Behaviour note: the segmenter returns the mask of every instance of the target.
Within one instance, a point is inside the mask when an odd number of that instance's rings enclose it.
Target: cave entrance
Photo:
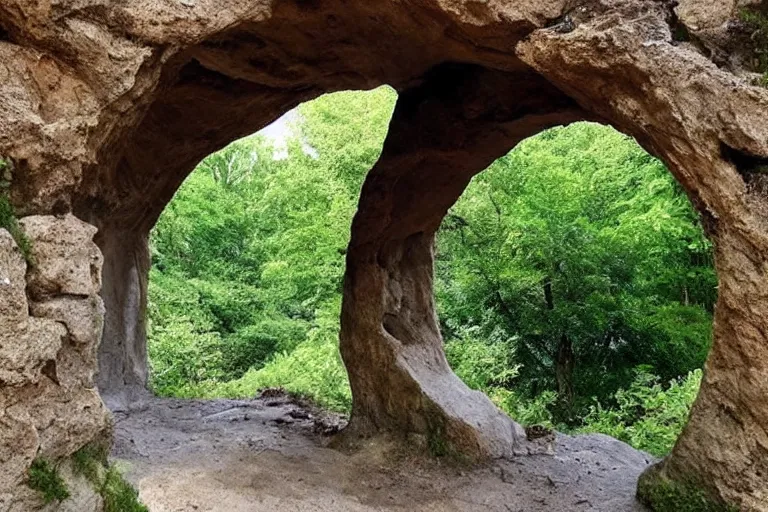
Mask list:
[[[340,442],[350,444],[382,434],[419,436],[471,459],[511,456],[526,449],[526,433],[483,394],[470,389],[452,372],[445,357],[433,296],[434,237],[445,215],[474,176],[526,138],[553,127],[585,120],[599,121],[632,135],[651,153],[661,157],[701,214],[706,231],[714,238],[719,280],[713,347],[707,363],[707,375],[738,370],[742,376],[738,395],[723,390],[724,379],[705,378],[690,420],[664,470],[673,474],[705,474],[724,482],[737,478],[731,467],[747,468],[751,455],[727,463],[699,464],[710,456],[701,447],[722,442],[715,431],[741,432],[752,420],[730,421],[736,411],[751,411],[764,386],[759,367],[735,365],[743,339],[753,347],[752,330],[743,330],[744,312],[734,305],[748,303],[749,290],[738,283],[757,283],[761,268],[754,260],[724,256],[748,253],[763,242],[759,231],[722,228],[754,215],[742,193],[759,151],[743,149],[757,139],[743,134],[729,138],[714,130],[699,130],[682,122],[696,112],[713,127],[723,124],[687,96],[674,96],[679,103],[658,105],[671,98],[636,93],[646,85],[642,73],[617,82],[612,75],[590,74],[588,65],[569,68],[580,80],[580,87],[573,86],[574,77],[556,79],[562,67],[549,69],[551,62],[529,45],[527,58],[553,77],[518,62],[515,70],[501,70],[469,64],[445,63],[432,67],[417,82],[401,88],[381,154],[363,183],[346,253],[339,349],[347,371],[352,397],[351,418]],[[133,391],[144,392],[145,360],[123,348],[143,345],[149,229],[195,163],[207,153],[253,130],[234,122],[225,123],[221,132],[186,123],[175,113],[189,110],[188,100],[206,81],[189,81],[184,73],[177,86],[186,96],[170,88],[144,119],[113,174],[103,173],[105,201],[116,203],[109,215],[94,220],[100,230],[98,243],[105,256],[103,296],[107,309],[101,359],[100,388],[109,402],[111,382],[127,404]],[[186,72],[221,83],[216,98],[205,104],[208,117],[242,119],[241,108],[269,99],[267,114],[248,120],[254,130],[303,99],[318,96],[316,89],[273,96],[260,88],[227,89],[228,79],[190,63]],[[735,452],[752,454],[761,449],[746,437],[727,435]],[[174,151],[160,152],[161,161],[145,164],[137,148],[166,146]],[[716,496],[725,496],[701,478],[697,483]],[[590,46],[595,62],[604,62],[601,49]],[[761,472],[750,467],[740,472],[759,480]],[[612,101],[605,104],[603,90],[613,90]],[[673,73],[668,67],[653,67],[654,73]],[[723,400],[733,404],[725,409],[715,406]],[[709,171],[724,179],[709,179]],[[679,130],[670,136],[670,125]]]
[[[700,379],[700,372],[711,342],[711,315],[717,294],[710,246],[687,198],[665,167],[629,138],[608,127],[588,122],[548,129],[521,143],[477,175],[447,214],[437,235],[436,284],[442,332],[450,365],[470,387],[481,390],[514,419],[523,423],[608,432],[658,455],[667,453],[684,423]],[[309,102],[256,135],[235,142],[203,160],[166,207],[152,232],[148,308],[148,341],[152,391],[159,396],[249,398],[265,387],[284,387],[338,411],[349,411],[352,396],[337,350],[344,253],[360,186],[381,151],[396,95],[390,88],[366,93],[337,93]],[[674,411],[652,409],[650,403],[674,379],[671,388],[686,404]],[[642,431],[641,421],[652,422],[664,415],[664,432]],[[637,400],[618,411],[616,393]],[[609,409],[615,424],[600,424],[603,407]],[[603,406],[587,417],[596,400]]]
[[[623,0],[573,5],[569,2],[276,2],[219,9],[211,2],[104,2],[94,6],[59,2],[50,9],[1,8],[7,72],[2,85],[2,155],[15,163],[2,174],[9,201],[25,215],[65,215],[69,213],[98,230],[96,241],[104,257],[102,302],[58,284],[44,291],[68,303],[39,313],[20,302],[6,325],[12,340],[25,340],[28,316],[41,314],[64,323],[83,316],[92,335],[104,325],[99,380],[105,399],[145,388],[144,341],[150,229],[192,168],[205,156],[261,128],[300,103],[331,91],[393,85],[400,93],[380,158],[365,179],[350,234],[342,295],[340,347],[354,397],[346,441],[381,435],[420,436],[474,459],[504,457],[526,450],[525,433],[481,393],[472,391],[452,373],[446,361],[433,298],[434,234],[472,177],[524,139],[551,127],[586,120],[604,122],[635,138],[650,153],[662,159],[695,206],[713,243],[719,284],[712,343],[700,391],[684,431],[669,458],[647,475],[640,487],[647,499],[664,498],[670,488],[751,510],[766,510],[768,463],[768,282],[765,278],[768,235],[765,165],[768,160],[768,98],[760,77],[743,67],[763,71],[765,21],[760,10],[742,10],[746,2],[719,3],[719,9],[701,9],[701,1],[649,2]],[[55,358],[58,375],[43,381],[52,365],[41,347],[11,344],[10,370],[21,374],[24,391],[10,390],[10,486],[20,486],[35,454],[65,459],[104,426],[102,408],[90,406],[55,423],[60,411],[93,394],[95,336],[89,336],[80,359],[63,350]],[[55,251],[49,270],[60,278],[67,252]],[[54,244],[72,243],[70,233],[45,230]],[[89,263],[95,270],[102,259],[95,253]]]
[[[352,219],[364,177],[379,155],[397,94],[390,88],[383,87],[369,92],[343,92],[327,95],[302,105],[258,133],[235,142],[204,159],[190,175],[160,217],[150,236],[151,268],[149,276],[148,323],[149,388],[158,396],[250,398],[261,388],[278,387],[307,396],[330,409],[348,411],[351,404],[349,385],[337,350],[344,258]]]

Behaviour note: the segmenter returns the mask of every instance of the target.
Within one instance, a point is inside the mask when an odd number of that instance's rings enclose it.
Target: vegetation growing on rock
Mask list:
[[[104,501],[104,512],[148,512],[147,507],[138,500],[138,491],[126,481],[116,466],[109,463],[107,459],[109,451],[107,444],[95,442],[86,445],[73,455],[72,460],[74,469],[76,473],[85,477],[93,486]]]
[[[752,46],[753,60],[752,65],[757,72],[762,73],[762,77],[757,81],[758,85],[768,86],[768,16],[761,8],[749,8],[745,7],[740,9],[739,14],[739,18],[746,26]]]
[[[10,185],[12,177],[11,171],[13,166],[10,161],[6,159],[0,158],[0,229],[6,229],[11,235],[28,263],[32,263],[31,245],[29,240],[20,228],[16,214],[5,189]]]
[[[668,479],[658,468],[653,467],[641,475],[637,490],[638,499],[649,507],[655,512],[738,512],[740,508],[722,503],[715,499],[699,486],[692,482],[684,482]]]
[[[28,471],[28,483],[29,487],[40,492],[42,496],[44,503],[48,504],[57,501],[62,501],[70,497],[70,493],[55,464],[43,458],[37,458],[32,464]]]

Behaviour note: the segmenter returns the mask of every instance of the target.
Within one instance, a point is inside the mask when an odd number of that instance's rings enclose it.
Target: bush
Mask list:
[[[687,421],[691,407],[697,395],[702,376],[702,370],[691,371],[686,377],[671,381],[665,390],[659,382],[659,378],[649,373],[643,368],[638,368],[635,380],[628,390],[620,390],[615,394],[616,406],[605,408],[599,403],[593,406],[584,420],[584,426],[577,430],[582,433],[598,432],[610,435],[629,444],[638,449],[646,451],[656,456],[664,456],[670,451]]]
[[[549,427],[553,427],[553,419],[550,410],[556,400],[556,393],[547,391],[531,399],[524,399],[508,387],[518,375],[519,365],[515,363],[513,340],[505,339],[501,330],[495,330],[489,338],[483,338],[480,327],[459,328],[456,338],[447,343],[445,347],[447,358],[454,372],[471,388],[482,391],[501,409],[523,425],[541,424]]]
[[[32,464],[28,471],[28,483],[29,487],[42,493],[43,498],[45,505],[56,501],[62,501],[69,498],[70,494],[65,482],[60,475],[58,469],[54,464],[43,458],[38,458]]]
[[[274,354],[287,353],[294,349],[298,344],[306,338],[309,327],[308,322],[298,319],[291,319],[283,317],[279,317],[272,319],[265,319],[239,329],[234,333],[224,338],[222,346],[222,364],[227,380],[241,377],[247,370],[261,368]]]
[[[189,318],[179,317],[174,321],[152,328],[149,346],[149,354],[151,365],[151,387],[158,396],[193,397],[204,383],[216,381],[223,375],[221,368],[221,338],[217,332],[198,332],[194,323]]]
[[[456,338],[445,344],[446,356],[454,372],[471,388],[485,391],[497,386],[502,386],[507,384],[518,375],[519,366],[514,361],[514,349],[511,340],[504,339],[500,331],[494,332],[488,339],[483,338],[479,327],[467,327],[459,329]]]
[[[317,324],[310,330],[306,340],[298,345],[293,351],[277,354],[263,368],[250,370],[240,379],[216,385],[209,389],[205,395],[210,397],[248,398],[254,396],[262,388],[281,387],[289,391],[309,398],[323,406],[336,411],[347,412],[351,407],[351,393],[347,376],[338,351],[338,337],[340,301],[336,300],[318,313]]]

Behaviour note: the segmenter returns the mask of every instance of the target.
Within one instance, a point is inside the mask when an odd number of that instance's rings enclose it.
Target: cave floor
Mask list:
[[[334,419],[280,395],[244,401],[149,399],[127,412],[116,413],[116,439],[112,457],[140,493],[151,512],[331,511],[348,512],[391,511],[497,511],[501,512],[602,511],[618,512],[646,510],[633,499],[637,476],[653,459],[606,435],[558,436],[551,454],[521,456],[472,469],[443,461],[401,454],[393,458],[392,451],[371,445],[349,455],[327,447],[330,438],[317,431],[334,424]]]

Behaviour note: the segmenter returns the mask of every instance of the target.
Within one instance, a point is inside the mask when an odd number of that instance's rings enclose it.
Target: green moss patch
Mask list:
[[[118,469],[113,465],[109,465],[108,460],[109,446],[103,443],[94,442],[85,446],[73,455],[72,459],[74,472],[88,479],[103,499],[105,512],[149,512],[147,507],[138,500],[138,491],[131,486],[123,477]]]
[[[663,475],[659,467],[653,467],[642,474],[638,483],[637,498],[655,512],[738,512],[739,508],[732,505],[728,505],[714,499],[703,489],[691,482],[681,482],[670,479]]]
[[[131,486],[122,476],[118,469],[113,465],[106,471],[100,491],[101,496],[104,500],[104,512],[149,512],[148,508],[139,501],[138,496],[138,491]]]
[[[752,49],[753,60],[752,65],[755,71],[763,74],[762,77],[756,80],[755,85],[768,86],[768,15],[765,11],[758,8],[744,8],[739,11],[739,19],[745,26],[749,34],[750,40],[753,46]]]
[[[70,495],[69,491],[56,466],[52,463],[42,458],[38,458],[33,463],[28,471],[28,486],[42,494],[45,505],[55,501],[62,501],[68,498]]]
[[[73,468],[76,474],[83,476],[89,480],[92,484],[100,485],[101,479],[101,473],[107,465],[108,447],[98,443],[90,443],[83,447],[72,456]]]

